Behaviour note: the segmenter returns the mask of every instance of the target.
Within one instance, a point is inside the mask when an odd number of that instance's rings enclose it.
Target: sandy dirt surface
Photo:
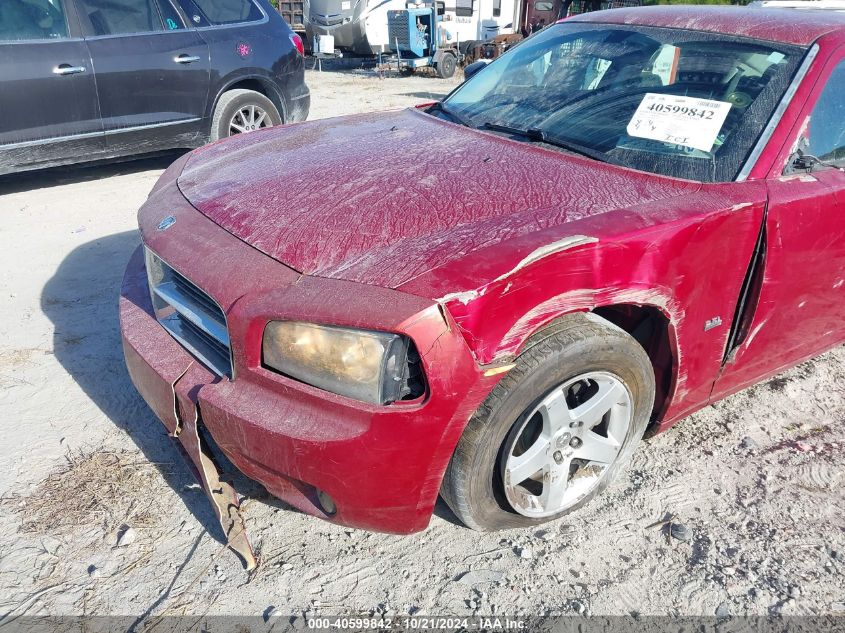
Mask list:
[[[209,505],[165,431],[136,393],[123,366],[116,309],[122,270],[138,242],[135,213],[170,157],[99,167],[67,169],[0,179],[0,414],[0,623],[22,614],[237,614],[241,615],[379,613],[396,614],[744,614],[845,612],[845,349],[840,348],[693,415],[669,432],[645,442],[622,478],[602,498],[575,514],[534,530],[481,534],[462,528],[441,503],[427,531],[405,538],[337,527],[291,510],[233,472],[242,494],[247,527],[263,563],[251,579],[224,546]],[[443,96],[456,82],[420,77],[380,79],[370,73],[309,73],[313,118],[412,104]],[[669,541],[660,528],[647,527],[669,513],[693,532],[689,542]]]

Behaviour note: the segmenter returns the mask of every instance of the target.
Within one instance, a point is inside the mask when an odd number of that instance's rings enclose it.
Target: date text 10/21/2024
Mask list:
[[[307,629],[315,631],[348,630],[440,630],[444,631],[483,630],[520,631],[528,629],[527,622],[522,619],[504,616],[474,617],[460,617],[408,616],[399,618],[379,617],[356,617],[324,617],[308,618],[307,623]]]

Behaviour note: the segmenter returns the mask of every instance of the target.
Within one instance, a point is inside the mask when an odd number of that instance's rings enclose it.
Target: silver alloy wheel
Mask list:
[[[271,126],[272,122],[267,112],[259,106],[255,105],[246,105],[235,112],[230,121],[229,126],[229,136],[237,134],[250,132]]]
[[[618,457],[632,420],[633,404],[629,390],[617,376],[607,372],[590,372],[578,376],[555,388],[525,418],[523,422],[508,435],[500,463],[500,468],[507,500],[517,513],[530,517],[543,517],[556,514],[575,504],[601,482]]]

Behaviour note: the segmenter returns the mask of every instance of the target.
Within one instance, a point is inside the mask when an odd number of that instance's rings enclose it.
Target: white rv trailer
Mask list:
[[[388,11],[406,9],[409,0],[310,0],[306,25],[309,41],[313,41],[315,35],[333,35],[335,48],[360,55],[372,55],[389,50],[388,33]],[[519,31],[522,0],[445,0],[445,11],[440,27],[442,41],[453,43],[486,40],[501,34],[511,34]]]

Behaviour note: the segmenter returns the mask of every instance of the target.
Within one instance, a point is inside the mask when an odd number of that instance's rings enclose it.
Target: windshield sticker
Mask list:
[[[657,142],[652,140],[635,138],[627,135],[622,135],[617,143],[616,148],[630,151],[647,152],[653,154],[676,155],[680,155],[691,158],[704,159],[710,159],[711,155],[707,152],[685,146]]]
[[[696,149],[706,152],[711,151],[731,108],[731,103],[706,99],[674,95],[647,93],[637,109],[627,127],[628,135]]]

